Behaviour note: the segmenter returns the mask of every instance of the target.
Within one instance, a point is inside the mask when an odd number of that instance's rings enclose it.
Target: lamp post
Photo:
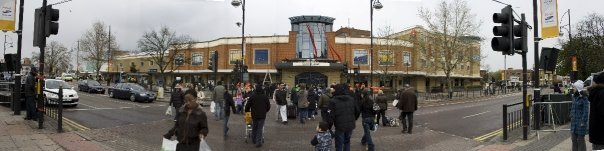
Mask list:
[[[370,0],[370,52],[372,57],[374,55],[373,50],[373,10],[375,9],[379,10],[379,9],[383,8],[383,6],[379,0]],[[370,85],[369,83],[370,88],[372,87],[373,83],[373,59],[369,59],[371,60],[370,67]]]
[[[574,50],[573,51],[571,54],[571,81],[575,81],[577,78],[577,72],[576,65],[577,57],[576,59],[577,52],[578,51]],[[564,18],[565,15],[568,15],[568,24],[560,27],[561,29],[567,26],[569,27],[567,28],[566,28],[568,33],[569,43],[569,48],[572,44],[572,33],[571,22],[570,9],[568,9],[563,15],[561,18]],[[563,36],[562,32],[561,34],[560,32],[560,36]]]
[[[242,36],[241,53],[241,67],[245,66],[244,65],[244,60],[245,42],[245,35],[244,37],[245,31],[245,0],[234,0],[230,3],[235,7],[237,7],[241,5],[242,11],[242,20],[241,24],[237,23],[237,25],[241,25],[242,31],[241,38]],[[241,73],[241,80],[243,83],[244,78],[244,74],[243,72],[239,72]]]

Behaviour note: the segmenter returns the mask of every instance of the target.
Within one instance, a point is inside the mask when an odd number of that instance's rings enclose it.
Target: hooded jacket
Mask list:
[[[251,109],[251,112],[252,118],[257,119],[264,119],[266,118],[266,114],[270,109],[270,105],[268,97],[263,93],[263,90],[259,89],[255,89],[255,94],[250,97],[245,106],[245,112],[250,112]]]
[[[360,114],[360,109],[358,106],[356,101],[351,96],[347,95],[338,95],[333,98],[329,103],[329,122],[335,126],[336,131],[350,131],[354,130],[355,126],[355,122],[358,118]]]
[[[589,125],[589,139],[591,143],[600,145],[604,145],[604,128],[603,130],[604,124],[604,84],[595,84],[592,86],[588,87],[589,96],[588,99],[590,102]]]

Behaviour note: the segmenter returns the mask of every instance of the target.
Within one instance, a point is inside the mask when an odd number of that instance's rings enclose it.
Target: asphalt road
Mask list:
[[[501,105],[520,102],[520,94],[512,95],[478,99],[468,99],[466,103],[461,103],[450,105],[426,107],[421,108],[415,114],[415,126],[413,134],[400,134],[401,127],[380,127],[373,137],[377,150],[470,150],[482,143],[473,139],[501,128]],[[80,104],[74,108],[66,108],[64,116],[90,129],[81,131],[85,135],[96,141],[118,150],[158,150],[161,146],[161,137],[173,124],[170,117],[164,115],[167,103],[163,101],[156,101],[152,103],[142,103],[110,98],[104,94],[94,94],[79,92]],[[267,117],[265,128],[266,142],[262,149],[256,149],[250,144],[244,143],[245,130],[242,115],[232,115],[229,122],[229,136],[225,138],[222,135],[222,127],[223,121],[215,121],[208,107],[203,107],[209,118],[210,136],[206,139],[214,150],[313,150],[309,144],[319,119],[302,124],[298,123],[295,119],[290,119],[290,124],[283,125],[275,121],[274,105]],[[360,120],[358,120],[351,140],[353,150],[364,148],[359,142],[363,134]],[[391,107],[387,112],[388,116],[397,117],[399,112]]]

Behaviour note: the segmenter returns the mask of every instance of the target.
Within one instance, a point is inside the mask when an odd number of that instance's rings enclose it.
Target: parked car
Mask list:
[[[62,80],[50,79],[46,79],[45,82],[45,86],[43,94],[44,94],[44,100],[47,104],[51,104],[58,105],[58,100],[59,96],[55,93],[58,93],[60,87],[62,86],[63,92],[63,100],[62,105],[72,106],[74,107],[78,105],[79,97],[76,91],[66,82]],[[51,91],[51,92],[47,92],[47,91]],[[52,92],[56,92],[54,93],[50,93]]]
[[[139,101],[142,102],[153,102],[156,98],[156,94],[153,92],[145,90],[145,88],[135,83],[119,83],[115,85],[115,86],[108,89],[109,97],[113,98],[124,99],[128,99],[133,102]]]
[[[92,80],[81,80],[78,84],[78,90],[90,93],[99,93],[103,94],[105,93],[105,89],[104,88],[98,81]]]

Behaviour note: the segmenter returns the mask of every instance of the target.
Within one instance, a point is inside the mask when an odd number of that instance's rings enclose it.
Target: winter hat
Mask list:
[[[346,95],[348,90],[348,86],[344,84],[339,84],[335,86],[335,90],[333,94],[334,96],[345,95]]]
[[[593,76],[593,81],[598,84],[604,84],[604,72],[601,72]]]
[[[574,88],[578,91],[582,91],[584,87],[584,82],[582,80],[578,80],[574,83],[573,84]]]

